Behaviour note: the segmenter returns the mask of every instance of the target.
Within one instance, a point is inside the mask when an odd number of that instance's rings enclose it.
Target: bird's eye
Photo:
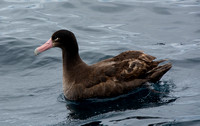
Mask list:
[[[53,40],[56,42],[60,40],[61,39],[57,37],[57,38]]]

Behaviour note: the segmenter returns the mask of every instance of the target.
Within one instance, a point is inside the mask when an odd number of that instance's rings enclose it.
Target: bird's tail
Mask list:
[[[160,80],[163,75],[172,67],[172,64],[170,63],[169,63],[159,66],[156,67],[151,70],[147,73],[147,77],[149,80],[149,81],[154,83]],[[166,61],[164,60],[160,62]]]

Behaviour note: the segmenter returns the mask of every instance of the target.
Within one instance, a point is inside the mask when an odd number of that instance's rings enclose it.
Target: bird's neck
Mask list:
[[[68,89],[73,85],[74,81],[76,81],[77,78],[75,77],[79,76],[79,74],[86,66],[87,68],[87,64],[84,63],[80,57],[78,52],[73,54],[69,54],[71,53],[66,50],[67,49],[62,49],[63,66],[63,86],[64,90]]]
[[[83,63],[83,62],[80,57],[78,53],[78,52],[74,54],[71,54],[69,51],[68,53],[66,49],[62,49],[62,53],[63,63],[63,69],[67,70],[65,71],[69,71],[73,70],[74,66],[75,68],[77,64],[78,66],[78,64]]]

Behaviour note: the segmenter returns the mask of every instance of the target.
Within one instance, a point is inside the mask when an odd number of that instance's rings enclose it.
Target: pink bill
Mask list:
[[[53,43],[51,37],[48,41],[41,46],[36,48],[34,52],[36,56],[37,55],[40,53],[44,52],[45,50],[49,50],[48,49],[53,47]]]

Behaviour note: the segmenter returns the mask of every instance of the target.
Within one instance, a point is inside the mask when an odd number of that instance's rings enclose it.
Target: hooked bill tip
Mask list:
[[[39,53],[38,49],[36,48],[34,51],[35,56],[37,56]]]

